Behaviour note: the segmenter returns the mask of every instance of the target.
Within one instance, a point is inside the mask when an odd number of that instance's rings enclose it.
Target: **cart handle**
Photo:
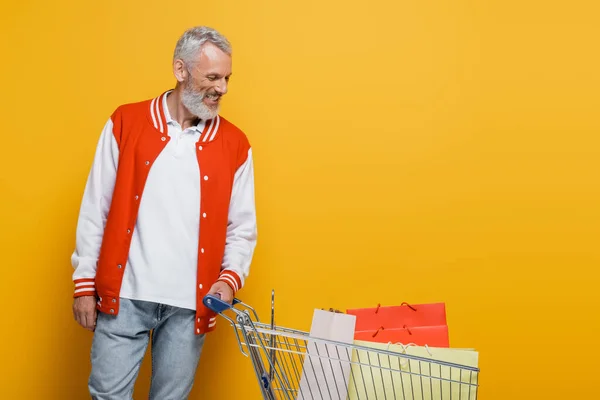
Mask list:
[[[214,295],[206,295],[203,299],[203,304],[208,308],[214,312],[219,314],[225,311],[230,309],[237,304],[242,301],[234,297],[232,304],[230,304],[222,300],[221,299],[219,294]]]

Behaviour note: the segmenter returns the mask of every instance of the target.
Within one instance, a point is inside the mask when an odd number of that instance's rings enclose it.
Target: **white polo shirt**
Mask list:
[[[128,262],[125,269],[121,291],[121,297],[160,303],[196,310],[196,283],[198,251],[200,196],[200,172],[195,148],[204,127],[204,122],[184,130],[169,114],[166,100],[168,96],[164,96],[163,107],[171,139],[155,161],[149,173],[139,208],[139,212],[131,243]]]

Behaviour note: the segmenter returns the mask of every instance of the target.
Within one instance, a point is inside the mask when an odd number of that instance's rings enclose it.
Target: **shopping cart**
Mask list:
[[[264,400],[282,399],[289,400],[366,400],[390,399],[413,400],[477,400],[479,369],[399,352],[316,338],[306,332],[275,326],[273,316],[274,308],[272,303],[271,325],[261,323],[255,310],[236,298],[231,305],[212,295],[204,297],[204,304],[232,324],[241,353],[251,359]],[[233,314],[233,318],[225,313]]]

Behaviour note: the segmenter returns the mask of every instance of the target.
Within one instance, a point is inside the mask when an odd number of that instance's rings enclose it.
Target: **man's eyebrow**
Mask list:
[[[221,77],[222,75],[216,72],[209,72],[204,75],[206,76],[212,76]],[[230,73],[230,74],[224,76],[228,77],[231,77],[233,74],[234,73]]]

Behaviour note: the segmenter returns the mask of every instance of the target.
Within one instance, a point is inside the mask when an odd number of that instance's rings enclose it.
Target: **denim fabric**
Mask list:
[[[117,316],[99,313],[91,350],[91,358],[92,368],[88,384],[90,393],[93,400],[131,400],[134,387],[144,355],[151,337],[152,371],[150,400],[180,400],[187,399],[192,387],[201,351],[204,344],[205,335],[195,335],[194,330],[195,311],[149,302],[131,300],[123,298],[120,301],[120,310]]]

